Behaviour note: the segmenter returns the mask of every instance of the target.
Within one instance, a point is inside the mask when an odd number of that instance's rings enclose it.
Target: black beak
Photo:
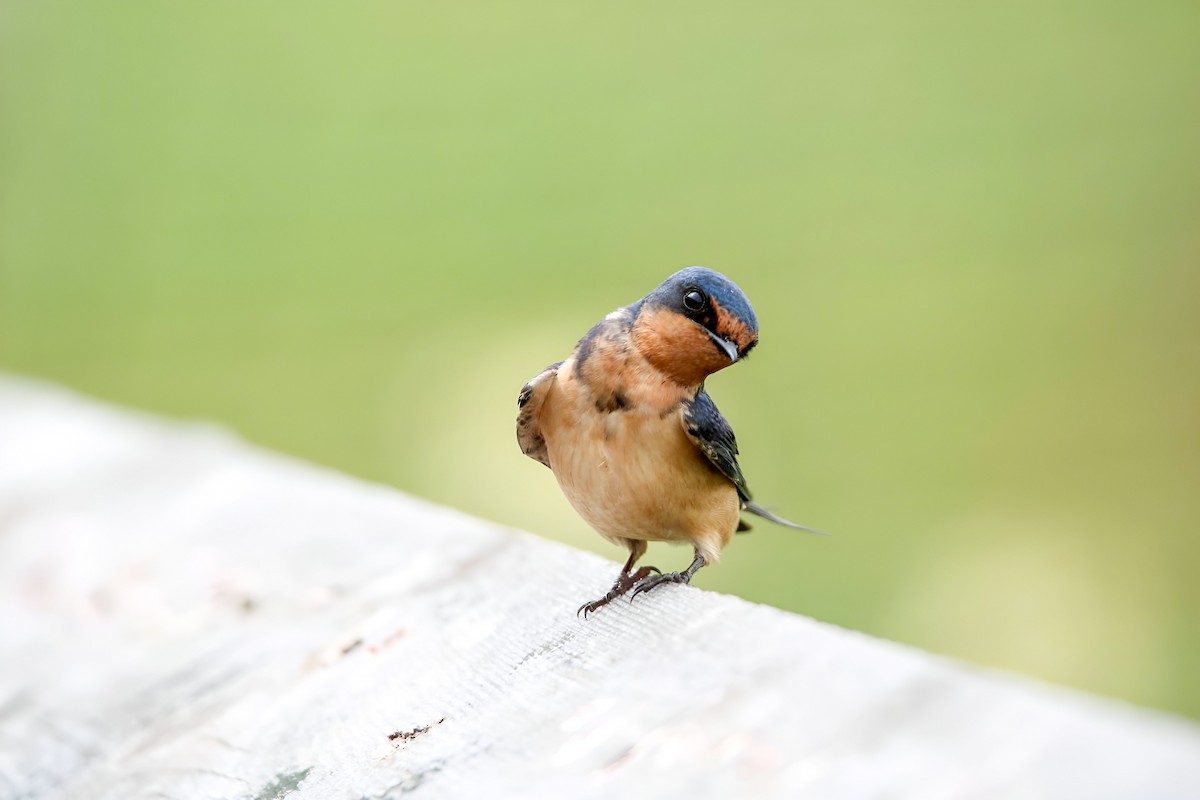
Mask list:
[[[709,330],[708,332],[711,338],[721,351],[729,358],[731,362],[735,362],[739,359],[740,355],[737,345],[731,340],[716,334]]]

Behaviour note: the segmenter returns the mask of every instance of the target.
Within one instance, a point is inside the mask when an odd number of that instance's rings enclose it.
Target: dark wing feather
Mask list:
[[[743,474],[736,458],[738,451],[734,432],[705,391],[701,389],[693,400],[684,403],[682,419],[688,436],[718,470],[733,482],[741,499],[743,510],[773,522],[796,529],[821,534],[826,532],[806,527],[782,518],[753,502]],[[737,531],[749,530],[750,526],[741,520]]]
[[[516,426],[517,439],[523,453],[550,468],[547,446],[540,427],[540,412],[542,403],[554,381],[561,361],[546,368],[523,387],[518,398],[519,411]]]
[[[720,413],[707,392],[702,388],[693,399],[683,404],[682,420],[688,436],[714,466],[734,484],[743,503],[750,501],[750,494],[743,474],[737,461],[738,448],[733,430]]]

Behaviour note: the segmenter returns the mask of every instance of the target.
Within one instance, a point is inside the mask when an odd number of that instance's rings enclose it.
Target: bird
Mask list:
[[[609,592],[577,610],[584,617],[630,592],[630,600],[667,583],[687,584],[704,565],[715,564],[734,533],[750,529],[740,516],[743,511],[798,530],[825,533],[781,518],[753,501],[739,462],[735,434],[705,389],[707,376],[746,359],[759,341],[758,321],[747,296],[732,280],[709,268],[693,266],[675,272],[640,300],[609,313],[581,338],[567,359],[546,367],[523,387],[518,395],[517,437],[522,453],[550,468],[568,501],[586,522],[610,543],[627,548],[630,554]],[[686,571],[665,573],[653,566],[635,567],[651,540],[692,545],[695,557]]]

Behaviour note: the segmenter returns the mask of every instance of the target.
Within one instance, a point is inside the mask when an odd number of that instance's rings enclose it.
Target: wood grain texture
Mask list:
[[[213,427],[179,425],[106,407],[43,384],[3,377],[0,381],[0,798],[303,798],[490,797],[553,798],[698,797],[937,798],[1200,797],[1200,731],[1182,720],[964,665],[788,613],[688,587],[667,587],[633,606],[619,602],[584,622],[572,611],[615,570],[607,561],[246,445]]]

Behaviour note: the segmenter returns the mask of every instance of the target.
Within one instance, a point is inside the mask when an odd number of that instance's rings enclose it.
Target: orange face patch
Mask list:
[[[686,386],[698,386],[707,376],[733,363],[719,350],[708,333],[698,324],[678,313],[664,308],[643,309],[633,327],[632,338],[635,347],[656,369],[677,383]]]
[[[744,353],[748,347],[757,341],[758,334],[747,326],[745,322],[727,311],[718,303],[714,300],[712,304],[717,314],[716,332],[720,335],[728,338],[737,345],[739,352]]]

